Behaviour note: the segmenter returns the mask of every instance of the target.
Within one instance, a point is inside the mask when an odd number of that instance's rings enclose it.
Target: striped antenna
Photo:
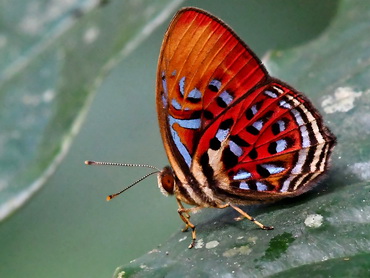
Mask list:
[[[150,173],[142,177],[125,188],[119,192],[107,196],[106,200],[109,201],[124,192],[143,180],[152,175],[161,172],[161,170],[151,165],[143,164],[120,163],[110,162],[102,162],[86,160],[85,163],[87,165],[107,166],[114,166],[131,167],[135,167],[150,168],[156,170],[156,171]]]

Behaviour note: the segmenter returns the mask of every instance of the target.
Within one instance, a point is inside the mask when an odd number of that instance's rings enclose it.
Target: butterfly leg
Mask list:
[[[275,228],[272,226],[266,226],[261,223],[248,214],[238,207],[232,204],[228,203],[229,204],[221,205],[218,207],[221,208],[231,207],[235,210],[241,214],[241,216],[246,218],[251,221],[262,229],[265,230],[271,230]]]
[[[192,241],[188,247],[190,249],[194,247],[196,239],[196,232],[195,225],[191,223],[189,219],[188,214],[186,211],[182,211],[180,208],[178,211],[180,217],[184,222],[185,223],[185,227],[182,231],[184,232],[188,230],[189,226],[192,230]]]
[[[191,228],[192,230],[192,241],[190,245],[187,247],[190,249],[194,247],[196,239],[196,229],[195,225],[190,222],[190,212],[199,210],[201,208],[199,207],[195,207],[188,209],[184,208],[180,200],[177,199],[177,202],[179,206],[178,212],[180,217],[185,224],[185,226],[183,230],[182,231],[184,232],[188,230],[188,228]]]

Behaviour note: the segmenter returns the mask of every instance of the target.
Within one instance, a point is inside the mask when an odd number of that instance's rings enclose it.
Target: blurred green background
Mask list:
[[[23,207],[0,224],[0,277],[110,277],[116,268],[156,247],[181,228],[182,224],[176,212],[177,207],[174,198],[166,198],[158,191],[156,177],[151,177],[108,204],[105,200],[105,196],[120,190],[146,173],[145,169],[106,167],[86,167],[83,163],[85,159],[150,164],[160,168],[168,163],[162,145],[158,128],[154,103],[156,64],[163,35],[170,21],[170,17],[127,57],[114,66],[98,87],[97,92],[79,133],[75,138],[67,155],[55,172],[38,193]],[[289,48],[306,43],[320,34],[328,25],[335,14],[337,6],[337,1],[299,1],[295,0],[263,1],[223,1],[206,0],[202,1],[184,1],[181,6],[195,6],[205,9],[226,21],[261,58],[268,50]],[[116,1],[103,1],[108,3],[98,8],[103,10]],[[13,4],[8,1],[1,1],[1,6]],[[137,1],[143,4],[156,1]],[[83,60],[80,66],[85,67]],[[43,4],[48,1],[39,1]]]

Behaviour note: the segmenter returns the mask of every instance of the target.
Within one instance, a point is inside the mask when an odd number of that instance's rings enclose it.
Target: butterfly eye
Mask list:
[[[159,173],[158,178],[158,184],[161,190],[164,195],[172,195],[174,191],[174,177],[171,168],[167,167],[166,167]]]

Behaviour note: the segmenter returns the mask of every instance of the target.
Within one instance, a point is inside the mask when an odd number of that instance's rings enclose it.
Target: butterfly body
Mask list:
[[[331,151],[335,144],[335,136],[323,125],[321,116],[305,96],[283,82],[270,76],[258,58],[230,28],[217,18],[204,11],[194,8],[184,8],[176,14],[165,35],[158,64],[156,101],[160,129],[166,152],[172,167],[173,187],[167,193],[175,195],[178,200],[199,207],[222,207],[226,204],[236,204],[245,205],[270,202],[302,194],[311,188],[327,169]],[[159,184],[161,188],[166,184],[159,173]],[[170,173],[166,167],[165,176]]]

